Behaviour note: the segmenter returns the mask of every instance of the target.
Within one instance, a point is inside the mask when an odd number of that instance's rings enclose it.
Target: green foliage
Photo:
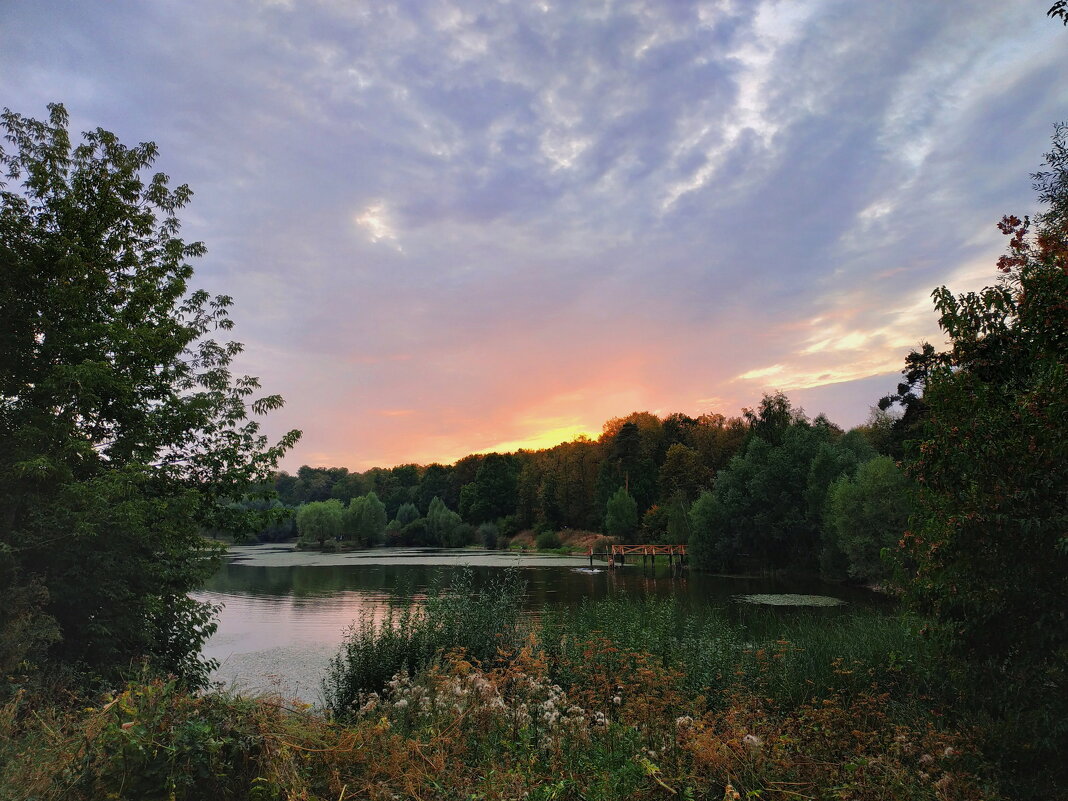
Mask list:
[[[1068,126],[1058,125],[1046,170],[1033,177],[1045,207],[1032,234],[1029,221],[1006,216],[998,227],[1010,237],[1009,252],[998,261],[1003,276],[997,285],[955,297],[943,286],[933,296],[950,348],[939,353],[928,347],[910,357],[909,369],[923,380],[923,400],[928,409],[908,469],[920,487],[918,514],[904,541],[905,596],[912,608],[936,618],[943,632],[989,688],[974,699],[1003,719],[1006,739],[1024,739],[1033,745],[1030,753],[1062,754],[1068,746],[1068,620],[1065,610],[1068,564],[1068,357]],[[1028,755],[1017,750],[1012,758],[1022,760]]]
[[[700,508],[692,520],[694,525],[691,537],[692,555],[695,566],[706,569],[721,569],[735,565],[744,558],[764,567],[813,564],[820,531],[820,518],[809,509],[805,496],[812,463],[821,445],[829,442],[834,433],[828,426],[810,423],[798,412],[792,410],[784,395],[765,396],[759,413],[750,412],[753,432],[743,452],[733,458],[727,468],[718,474],[710,501],[699,499]]]
[[[861,464],[854,477],[845,474],[832,485],[827,498],[826,525],[835,545],[846,558],[846,569],[850,578],[867,582],[883,581],[889,574],[881,556],[884,549],[895,549],[907,526],[915,505],[913,484],[890,457],[880,456]]]
[[[183,600],[213,569],[219,548],[200,537],[201,530],[256,531],[260,512],[230,503],[268,487],[276,461],[300,434],[292,431],[273,447],[250,417],[281,406],[279,396],[254,397],[260,388],[255,378],[232,376],[230,366],[242,345],[210,339],[212,333],[231,329],[230,298],[189,290],[190,260],[205,254],[204,245],[180,240],[177,212],[192,198],[187,186],[170,189],[166,175],[144,176],[157,156],[152,143],[128,147],[100,128],[72,147],[63,106],[51,105],[49,121],[30,120],[6,109],[1,118],[6,140],[0,158],[8,183],[0,187],[0,262],[4,267],[0,308],[0,545],[13,565],[7,572],[16,583],[0,592],[22,611],[2,618],[0,653],[12,653],[7,643],[32,631],[31,652],[59,632],[50,657],[108,676],[145,655],[158,667],[200,681],[204,667],[193,654],[211,628],[207,608]]]
[[[608,535],[619,538],[627,543],[633,540],[638,528],[638,518],[637,505],[634,499],[624,487],[620,487],[610,498],[606,506],[605,523],[605,530]]]
[[[441,573],[422,606],[406,605],[400,610],[391,610],[384,620],[376,621],[370,612],[352,625],[339,652],[332,658],[323,686],[323,696],[328,707],[339,718],[350,716],[359,705],[362,694],[382,691],[397,672],[413,673],[435,663],[448,651],[462,648],[469,658],[488,660],[496,656],[500,648],[517,648],[522,634],[520,611],[525,586],[515,571],[506,571],[476,590],[472,571],[459,571],[447,585]]]
[[[709,486],[708,470],[704,465],[697,451],[681,443],[675,443],[669,447],[659,471],[660,497],[666,501],[681,495],[687,503],[693,502],[702,490]]]
[[[477,528],[477,535],[486,549],[491,550],[497,549],[499,544],[499,531],[497,526],[492,523],[484,523]]]
[[[385,506],[378,498],[377,494],[372,491],[363,496],[353,498],[344,512],[342,529],[344,537],[364,547],[370,546],[381,541],[385,533],[387,518]]]
[[[515,460],[509,456],[493,453],[484,458],[477,471],[474,481],[464,486],[460,496],[460,512],[464,519],[474,524],[495,520],[514,512],[517,504],[517,482],[519,469]]]
[[[426,518],[420,517],[406,524],[401,530],[401,544],[408,546],[421,546],[436,545],[431,540]]]
[[[429,538],[432,543],[445,547],[462,547],[467,544],[469,531],[463,522],[459,514],[449,509],[440,498],[434,497],[430,503],[426,518]]]
[[[666,538],[670,511],[668,507],[663,505],[653,505],[643,514],[639,537],[641,542],[650,543],[664,542]]]
[[[546,530],[537,535],[535,542],[535,547],[539,550],[553,550],[559,548],[561,544],[560,539],[556,532],[550,530]]]
[[[355,497],[350,500],[347,506],[343,509],[341,532],[343,539],[359,545],[366,545],[370,543],[363,541],[362,532],[362,521],[365,497]]]
[[[39,580],[23,581],[18,573],[18,563],[10,546],[0,542],[0,635],[0,675],[13,676],[30,668],[45,657],[48,647],[60,638],[60,632],[54,620],[40,611],[47,604],[48,592]]]
[[[668,505],[667,525],[664,540],[666,544],[680,545],[688,543],[691,532],[689,513],[689,506],[684,496],[680,494],[671,499]]]
[[[405,503],[398,508],[395,518],[398,523],[403,527],[408,525],[420,518],[419,510],[413,503]]]
[[[344,508],[338,500],[333,499],[326,501],[314,502],[303,505],[297,512],[296,521],[298,531],[302,541],[309,543],[316,542],[321,548],[326,541],[332,541],[341,535],[343,527]]]

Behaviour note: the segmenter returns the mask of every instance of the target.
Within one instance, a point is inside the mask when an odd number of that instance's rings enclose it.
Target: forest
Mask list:
[[[542,450],[470,455],[451,465],[404,465],[355,473],[343,468],[301,468],[295,476],[282,471],[275,476],[273,510],[291,513],[283,520],[245,536],[270,541],[299,536],[309,543],[459,547],[473,544],[506,547],[509,538],[529,529],[537,536],[571,530],[600,532],[622,543],[692,544],[696,566],[712,570],[779,569],[818,571],[827,578],[877,583],[887,575],[879,552],[897,544],[914,504],[915,487],[893,458],[909,435],[903,419],[873,406],[868,424],[846,432],[820,415],[811,421],[780,392],[735,418],[710,413],[695,418],[679,413],[662,418],[644,411],[607,421],[598,440],[582,438]]]

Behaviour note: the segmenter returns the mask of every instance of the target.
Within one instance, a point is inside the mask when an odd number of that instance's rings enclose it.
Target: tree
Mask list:
[[[277,460],[300,436],[293,430],[272,447],[250,415],[281,407],[279,396],[256,397],[260,384],[253,378],[232,376],[229,367],[242,346],[209,338],[214,332],[230,330],[230,298],[189,290],[190,260],[205,254],[204,245],[182,241],[177,213],[193,194],[184,184],[172,190],[163,174],[145,177],[158,152],[151,142],[128,148],[102,128],[84,134],[81,145],[72,147],[64,107],[51,104],[48,122],[4,111],[1,123],[8,143],[0,152],[6,183],[0,185],[0,260],[5,274],[0,289],[0,558],[10,579],[0,591],[0,608],[13,594],[38,622],[32,630],[57,632],[48,656],[107,675],[146,655],[157,666],[197,682],[206,676],[198,648],[211,629],[211,608],[187,597],[211,572],[219,547],[199,537],[201,528],[256,529],[249,519],[261,513],[227,504],[270,485]],[[5,618],[1,639],[17,637]]]
[[[605,530],[608,535],[618,537],[625,542],[632,540],[637,530],[639,521],[636,502],[624,487],[620,487],[609,500],[606,507],[605,524]]]
[[[375,492],[371,491],[363,498],[359,528],[361,538],[368,546],[380,542],[385,532],[387,521],[387,515],[386,508]]]
[[[461,547],[466,544],[455,534],[462,523],[460,515],[449,509],[440,498],[434,497],[430,503],[426,517],[427,528],[432,542],[443,547]]]
[[[934,291],[934,303],[950,347],[942,352],[928,347],[910,358],[907,390],[921,392],[927,410],[907,467],[920,488],[917,517],[903,539],[904,593],[913,609],[933,617],[956,651],[999,694],[985,693],[976,703],[998,703],[998,715],[1040,749],[1068,748],[1068,507],[1068,283],[1068,125],[1055,127],[1053,150],[1045,157],[1048,170],[1034,175],[1036,188],[1047,209],[1034,221],[1005,216],[998,227],[1010,238],[1008,252],[997,263],[1002,275],[997,285],[955,297],[945,286]]]
[[[304,505],[298,510],[296,520],[298,531],[302,540],[306,542],[316,542],[321,548],[327,540],[334,540],[342,534],[344,508],[338,500],[332,499],[327,501],[313,502]]]
[[[690,505],[682,494],[676,496],[668,503],[668,514],[666,530],[666,544],[678,545],[687,543],[691,533],[689,514]]]
[[[692,502],[699,494],[701,490],[709,487],[708,474],[697,451],[681,443],[675,443],[669,447],[659,473],[660,495],[662,500],[666,501],[680,494],[685,497],[687,503]]]
[[[362,545],[369,544],[369,541],[364,541],[363,534],[363,517],[365,497],[353,497],[343,511],[341,532],[343,539]]]
[[[822,443],[826,443],[834,433],[830,426],[810,424],[801,412],[793,410],[784,395],[766,396],[758,413],[748,412],[751,421],[750,437],[744,449],[717,476],[712,492],[712,501],[699,499],[699,514],[694,515],[690,542],[696,567],[722,570],[743,557],[765,567],[780,567],[788,564],[813,563],[820,531],[819,520],[810,513],[806,493],[811,465]]]
[[[464,486],[460,495],[460,512],[464,519],[474,524],[490,521],[514,513],[517,505],[517,488],[518,466],[513,456],[492,453],[485,456],[478,468],[474,481]]]
[[[888,575],[888,569],[882,558],[883,552],[896,546],[905,530],[914,508],[914,489],[912,483],[890,457],[878,456],[861,464],[854,475],[846,473],[833,484],[827,494],[825,520],[829,538],[845,558],[845,571],[851,579],[867,582],[883,581]]]

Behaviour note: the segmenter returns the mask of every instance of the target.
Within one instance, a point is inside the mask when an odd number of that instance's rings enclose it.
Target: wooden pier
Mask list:
[[[592,568],[594,556],[606,557],[610,568],[625,564],[628,556],[641,557],[643,566],[654,564],[656,556],[667,556],[669,565],[673,572],[682,568],[687,562],[687,545],[649,545],[611,545],[607,551],[599,552],[595,554],[592,547],[587,550]]]

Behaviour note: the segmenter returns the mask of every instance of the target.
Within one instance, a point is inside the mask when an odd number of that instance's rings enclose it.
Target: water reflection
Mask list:
[[[396,561],[385,551],[374,552],[373,558],[352,559],[343,564],[309,565],[274,565],[259,563],[278,559],[278,547],[261,550],[243,549],[240,555],[224,564],[195,597],[223,605],[217,631],[205,646],[205,654],[224,663],[217,678],[250,690],[274,689],[312,701],[317,697],[318,679],[329,656],[338,648],[349,625],[364,614],[380,619],[390,607],[416,600],[436,581],[446,580],[462,567],[457,564],[468,552],[398,552]],[[567,559],[518,568],[526,585],[524,608],[531,615],[553,603],[572,604],[622,594],[634,597],[675,597],[683,606],[724,608],[733,618],[746,615],[745,606],[731,600],[738,595],[789,593],[836,596],[851,604],[818,610],[819,614],[834,615],[854,604],[870,605],[879,601],[873,594],[813,581],[711,576],[687,571],[674,577],[666,564],[643,570],[641,563],[614,570],[579,570],[582,560]],[[472,566],[476,586],[500,571],[501,567]],[[796,614],[798,610],[784,609],[781,614]],[[470,561],[486,561],[476,555]]]

